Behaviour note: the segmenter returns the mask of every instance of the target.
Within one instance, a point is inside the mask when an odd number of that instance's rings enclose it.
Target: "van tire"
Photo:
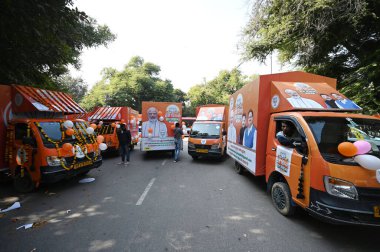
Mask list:
[[[285,216],[290,216],[294,215],[296,208],[296,207],[292,205],[292,202],[291,195],[289,187],[286,183],[282,182],[278,182],[274,183],[271,189],[271,196],[273,205],[274,205],[278,212]]]
[[[235,161],[235,166],[234,166],[236,173],[239,173],[237,174],[242,175],[244,173],[244,169],[245,169],[242,165]]]
[[[21,177],[21,172],[17,172],[13,179],[13,185],[16,191],[20,192],[21,193],[27,193],[33,191],[35,188],[35,184],[32,180],[30,175],[29,174],[25,168],[24,177]]]

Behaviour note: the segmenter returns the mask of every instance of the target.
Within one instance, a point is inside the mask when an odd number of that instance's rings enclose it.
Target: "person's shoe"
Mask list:
[[[130,162],[124,162],[124,164],[126,167],[129,163]]]
[[[178,161],[175,160],[172,162],[176,163]]]
[[[117,165],[121,165],[125,163],[124,162],[121,162],[117,163]]]
[[[129,165],[129,161],[128,162],[127,160],[126,165]]]

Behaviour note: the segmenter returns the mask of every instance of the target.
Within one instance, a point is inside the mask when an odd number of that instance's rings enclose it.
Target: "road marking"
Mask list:
[[[162,166],[165,165],[165,164],[167,160],[166,158],[162,163]]]
[[[156,178],[153,178],[150,182],[145,189],[143,193],[140,197],[136,204],[137,205],[142,205],[142,203],[146,196],[153,184]]]

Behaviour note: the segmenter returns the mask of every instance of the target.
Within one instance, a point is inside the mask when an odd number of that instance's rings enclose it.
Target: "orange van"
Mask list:
[[[99,107],[94,109],[91,116],[88,117],[88,120],[92,123],[97,124],[96,133],[103,136],[108,148],[105,150],[106,152],[119,150],[119,143],[116,132],[115,128],[119,127],[119,123],[125,123],[127,127],[131,133],[132,143],[129,149],[133,150],[135,145],[139,142],[139,135],[138,131],[139,115],[137,111],[129,107]]]
[[[143,101],[142,104],[142,116],[141,133],[140,150],[149,152],[152,151],[173,151],[173,153],[175,149],[174,136],[174,130],[176,122],[181,124],[182,114],[182,103],[164,102],[153,102]]]
[[[201,157],[211,157],[220,159],[226,156],[226,148],[227,144],[226,139],[226,123],[227,117],[228,107],[223,105],[205,105],[197,108],[198,113],[195,121],[192,126],[188,141],[188,154],[194,159]]]
[[[244,86],[230,97],[230,110],[227,152],[235,161],[235,169],[240,175],[245,169],[256,176],[265,176],[274,206],[280,213],[286,216],[292,215],[296,207],[300,207],[313,216],[332,223],[345,223],[367,225],[380,225],[380,119],[360,114],[361,108],[336,90],[336,79],[297,71],[293,72],[258,76],[256,80]],[[242,144],[237,141],[236,132],[244,132]],[[243,114],[246,115],[245,129],[241,131]]]
[[[0,137],[3,148],[0,148],[0,170],[2,174],[12,178],[15,189],[21,192],[29,192],[42,183],[49,183],[80,174],[85,174],[94,168],[99,167],[102,163],[99,147],[96,137],[89,128],[88,123],[80,119],[66,120],[64,115],[75,113],[86,113],[68,94],[23,86],[11,85],[0,85]]]

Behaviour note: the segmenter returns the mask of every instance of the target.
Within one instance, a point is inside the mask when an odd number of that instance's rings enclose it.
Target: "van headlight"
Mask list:
[[[327,176],[324,176],[324,182],[325,188],[328,193],[328,194],[342,198],[346,198],[351,199],[358,200],[358,194],[356,189],[354,185],[350,182],[335,178]]]
[[[65,158],[61,157],[63,158],[60,158],[56,156],[48,156],[47,158],[47,162],[49,166],[60,166],[61,164],[61,159],[65,165],[66,163],[66,162]]]
[[[213,144],[212,146],[211,144],[211,149],[215,149],[213,150],[219,149],[219,144]]]
[[[189,142],[188,144],[188,148],[195,148],[195,147],[194,143]]]

